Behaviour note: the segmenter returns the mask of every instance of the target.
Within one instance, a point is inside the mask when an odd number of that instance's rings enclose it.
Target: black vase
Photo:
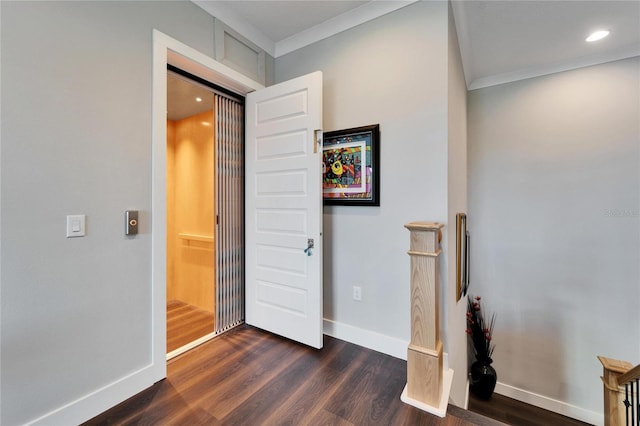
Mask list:
[[[490,360],[476,361],[471,365],[470,374],[471,378],[470,383],[470,391],[475,395],[481,399],[487,400],[491,398],[495,388],[497,380],[497,374],[495,369],[490,365],[492,361]]]

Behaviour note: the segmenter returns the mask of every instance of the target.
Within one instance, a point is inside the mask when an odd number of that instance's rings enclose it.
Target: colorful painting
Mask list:
[[[323,195],[325,204],[364,205],[379,206],[378,188],[379,176],[378,158],[379,125],[374,125],[357,128],[324,133],[323,150]]]

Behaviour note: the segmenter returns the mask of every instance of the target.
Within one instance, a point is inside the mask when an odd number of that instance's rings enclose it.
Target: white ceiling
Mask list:
[[[609,0],[578,1],[574,0],[502,1],[470,0],[454,0],[452,4],[468,88],[472,89],[640,55],[640,0],[613,1]],[[206,11],[215,16],[259,46],[272,56],[277,57],[413,3],[415,0],[371,1],[302,0],[290,1],[256,0],[251,1],[191,0]],[[612,34],[602,41],[588,44],[584,40],[592,30],[606,27]]]
[[[278,57],[300,48],[396,10],[416,1],[417,0],[376,0],[358,1],[336,0],[288,0],[284,1],[266,0],[190,0],[218,19],[219,19],[274,57]]]
[[[278,42],[328,20],[365,4],[368,1],[325,1],[310,0],[304,1],[256,1],[236,0],[234,1],[221,1],[230,9],[245,19],[252,25],[261,31],[271,40]]]
[[[487,86],[640,55],[640,1],[562,1],[457,1],[452,3],[467,82],[470,89]],[[599,29],[606,29],[612,31],[608,37],[598,42],[588,43],[584,40],[590,33]]]

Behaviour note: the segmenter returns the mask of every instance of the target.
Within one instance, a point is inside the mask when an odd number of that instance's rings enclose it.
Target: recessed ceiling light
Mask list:
[[[202,98],[198,97],[197,97],[194,99],[198,102],[202,102]]]
[[[585,39],[585,41],[590,42],[592,42],[600,40],[604,38],[609,35],[610,31],[606,30],[599,30],[594,32]]]

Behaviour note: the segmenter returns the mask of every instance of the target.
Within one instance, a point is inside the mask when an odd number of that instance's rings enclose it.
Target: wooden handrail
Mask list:
[[[629,362],[598,356],[603,368],[603,375],[601,377],[604,387],[604,426],[621,426],[625,425],[624,390],[621,391],[621,386],[640,377],[640,365],[634,367]]]
[[[605,369],[612,372],[619,374],[623,374],[629,371],[633,366],[628,362],[604,357],[599,355],[598,358]]]
[[[623,386],[625,384],[640,378],[640,364],[629,370],[625,373],[618,377],[618,384],[619,386]]]
[[[183,233],[178,233],[178,238],[185,240],[192,241],[211,242],[215,241],[213,236],[206,235],[202,235]]]

